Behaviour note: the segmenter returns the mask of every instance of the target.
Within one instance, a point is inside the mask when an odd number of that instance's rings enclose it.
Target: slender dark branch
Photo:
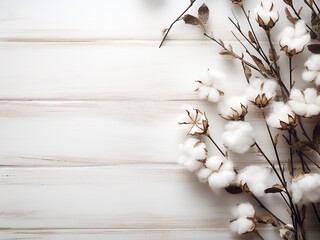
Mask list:
[[[276,169],[274,165],[265,154],[257,143],[255,143],[255,144],[259,151],[264,157],[272,168],[275,173],[277,176],[282,185],[285,187],[285,185],[281,177]]]
[[[311,10],[320,21],[320,18],[315,10],[312,5],[309,4],[307,0],[304,0],[305,3]]]
[[[276,220],[285,225],[284,221],[283,221],[279,218],[264,205],[256,196],[253,196],[255,200],[259,203],[259,206],[265,210],[275,218]]]
[[[205,33],[203,34],[210,39],[215,42],[220,46],[226,51],[232,53],[236,56],[236,58],[242,61],[247,65],[253,69],[259,72],[260,72],[260,70],[252,64],[247,61],[243,60],[240,56],[233,52],[232,52],[224,46],[218,41],[215,38],[211,37]]]
[[[316,3],[316,1],[313,1],[313,3],[315,6],[319,14],[320,14],[320,9]]]
[[[210,135],[207,135],[207,136],[215,146],[220,152],[225,158],[225,154],[221,149],[212,138]]]
[[[304,127],[300,116],[298,116],[298,120],[299,124],[304,136],[308,139],[308,141],[312,142],[311,138],[309,136],[306,131]]]
[[[268,58],[265,57],[260,51],[261,48],[260,47],[256,47],[246,36],[233,20],[229,17],[228,17],[231,22],[236,28],[239,32],[244,38],[257,52],[265,61],[269,66],[270,63],[269,61]]]
[[[317,218],[318,222],[320,223],[320,217],[318,212],[314,203],[312,203],[313,209]]]
[[[275,67],[276,74],[279,79],[279,81],[278,79],[281,89],[282,95],[286,100],[290,94],[288,90],[284,84],[281,79],[281,77],[277,63],[276,54],[274,47],[272,43],[271,36],[270,32],[265,31],[268,39],[272,54],[273,59],[273,63]]]
[[[256,229],[255,231],[254,231],[261,240],[265,240],[264,239]]]
[[[160,49],[169,32],[175,23],[180,20],[181,17],[189,10],[196,0],[192,0],[194,1],[191,1],[190,5],[186,8],[178,18],[172,22],[168,29],[167,29],[165,34],[159,46]]]
[[[269,125],[267,124],[265,115],[264,111],[262,111],[263,119],[264,117],[265,124],[267,128],[269,136],[272,142],[273,147],[275,152],[278,164],[281,174],[284,184],[286,184],[286,182],[283,169],[282,170],[280,159],[278,154],[277,147],[274,141]]]
[[[293,85],[292,81],[293,83],[292,76],[292,57],[289,57],[289,75],[290,79],[289,77],[290,81],[290,91],[292,89]]]
[[[303,157],[304,156],[318,168],[320,169],[320,166],[315,162],[307,155],[303,152],[302,153]]]
[[[301,19],[301,17],[293,5],[292,4],[291,8],[294,12],[296,16],[300,21]],[[305,24],[306,26],[309,30],[310,31],[316,36],[317,36],[317,35],[308,24]]]
[[[287,205],[291,210],[291,207],[288,202],[286,198],[284,196],[282,192],[280,192],[280,194]]]

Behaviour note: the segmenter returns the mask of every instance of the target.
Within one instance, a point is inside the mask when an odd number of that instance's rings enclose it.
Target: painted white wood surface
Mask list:
[[[218,197],[205,185],[198,182],[194,176],[176,165],[178,154],[178,144],[183,140],[184,132],[177,124],[186,106],[197,106],[207,111],[216,134],[222,133],[225,122],[215,115],[215,107],[198,100],[193,92],[195,80],[202,71],[211,65],[226,72],[235,92],[245,81],[239,64],[224,60],[217,54],[219,48],[204,38],[199,29],[179,23],[174,28],[163,48],[158,50],[162,30],[187,6],[188,1],[123,0],[119,1],[85,0],[46,1],[42,0],[1,0],[0,5],[0,193],[0,239],[213,239],[233,239],[228,230],[230,206],[239,202],[225,194]],[[209,28],[233,45],[236,50],[242,49],[232,39],[230,23],[220,24],[236,8],[230,7],[229,1],[207,1],[213,13]],[[265,129],[257,110],[251,109],[250,117],[266,152],[273,158],[273,151],[263,139]],[[264,164],[253,148],[247,155],[231,155],[239,168],[251,163]],[[317,239],[319,233],[312,219],[306,224],[310,230],[310,239]],[[261,232],[271,239],[277,238],[277,232],[267,228]],[[285,155],[287,151],[280,142],[279,148],[280,154]],[[281,29],[286,21],[281,21],[277,29]],[[247,1],[250,6],[255,5],[256,1]],[[196,12],[199,2],[191,12]],[[269,199],[267,203],[273,203],[275,199]],[[272,206],[276,211],[280,206]],[[285,219],[286,213],[280,212]]]

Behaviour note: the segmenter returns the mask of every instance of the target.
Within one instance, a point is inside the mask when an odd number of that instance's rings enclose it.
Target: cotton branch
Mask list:
[[[196,0],[192,0],[190,4],[182,13],[176,20],[174,20],[166,31],[166,32],[159,46],[160,49],[169,32],[175,23],[180,20],[183,15],[190,9]]]

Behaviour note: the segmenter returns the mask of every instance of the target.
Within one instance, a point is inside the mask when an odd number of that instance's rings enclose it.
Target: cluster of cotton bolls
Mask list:
[[[292,179],[291,188],[293,199],[295,203],[307,204],[311,202],[311,203],[315,203],[320,201],[320,174],[314,173],[310,173],[308,174],[302,174],[297,176],[296,178]]]
[[[230,224],[230,228],[231,232],[241,235],[242,234],[248,233],[254,231],[256,227],[255,220],[255,211],[253,207],[250,203],[242,203],[232,209],[232,215],[234,219]]]
[[[203,162],[206,160],[208,152],[207,153],[207,148],[206,143],[196,138],[188,138],[184,143],[180,145],[180,149],[183,153],[183,155],[178,159],[178,163],[186,168],[190,171],[192,172],[196,171],[202,167],[203,166]]]

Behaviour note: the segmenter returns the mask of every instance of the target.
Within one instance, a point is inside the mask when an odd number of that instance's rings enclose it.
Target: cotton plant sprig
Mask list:
[[[223,41],[212,34],[207,34],[205,26],[209,17],[209,8],[204,4],[199,8],[198,17],[183,15],[196,1],[192,1],[186,10],[174,23],[179,20],[184,20],[186,24],[199,25],[204,31],[204,35],[222,48],[220,55],[230,60],[238,60],[241,64],[247,85],[243,90],[243,95],[235,96],[230,93],[230,87],[226,83],[224,75],[213,68],[208,68],[200,78],[196,80],[197,86],[196,91],[200,99],[216,104],[220,117],[227,121],[224,132],[221,136],[223,147],[219,146],[210,134],[209,127],[209,120],[204,112],[197,109],[187,110],[187,120],[179,123],[188,127],[187,134],[190,138],[181,146],[182,156],[179,160],[180,164],[197,175],[200,182],[206,183],[218,194],[223,188],[234,197],[239,196],[233,194],[246,193],[265,212],[261,215],[257,215],[255,210],[250,203],[238,205],[233,212],[233,218],[230,225],[231,231],[237,234],[244,234],[255,233],[263,240],[262,235],[258,232],[259,224],[271,224],[279,230],[279,237],[285,239],[306,239],[304,223],[307,217],[306,208],[311,206],[320,225],[320,214],[317,206],[320,201],[320,176],[319,172],[320,140],[320,124],[314,127],[312,135],[308,134],[304,126],[309,118],[319,118],[320,108],[320,95],[318,90],[320,75],[320,47],[318,43],[309,44],[311,37],[319,39],[320,13],[318,5],[312,0],[304,2],[311,13],[312,18],[310,24],[301,18],[302,9],[297,10],[291,0],[283,0],[290,10],[286,6],[281,13],[272,1],[268,0],[259,1],[254,13],[253,21],[245,7],[244,0],[230,0],[240,8],[246,19],[247,31],[243,28],[237,19],[228,18],[245,41],[249,44],[250,48],[241,41],[236,33],[231,33],[243,48],[245,52],[236,53],[231,45],[227,46]],[[246,119],[250,106],[258,108],[265,125],[266,134],[270,139],[270,144],[275,154],[273,158],[269,157],[257,141],[254,127]],[[266,161],[266,166],[249,165],[243,169],[236,169],[229,153],[241,154],[256,150]],[[287,212],[291,218],[291,222],[286,222],[278,217],[279,213],[270,210],[263,200],[268,194],[275,194],[285,204]],[[305,69],[301,77],[294,73],[293,60],[306,50],[310,51],[310,57],[304,65]],[[290,23],[278,36],[278,46],[273,43],[272,38],[275,34],[273,29],[284,13]],[[288,78],[283,78],[280,71],[280,50],[289,61]],[[287,157],[279,154],[277,146],[281,138],[287,144],[289,160],[286,168],[285,164]],[[256,28],[263,29],[268,45],[267,49],[260,44],[262,40],[257,37]],[[295,88],[295,81],[302,80],[313,85],[302,89]],[[206,139],[210,140],[218,151],[218,155],[212,153],[207,150]],[[205,17],[201,16],[200,8],[205,9]],[[162,40],[162,44],[171,28],[171,26]],[[292,17],[292,10],[296,17]],[[186,21],[189,17],[193,21]],[[310,156],[309,152],[315,153]]]

